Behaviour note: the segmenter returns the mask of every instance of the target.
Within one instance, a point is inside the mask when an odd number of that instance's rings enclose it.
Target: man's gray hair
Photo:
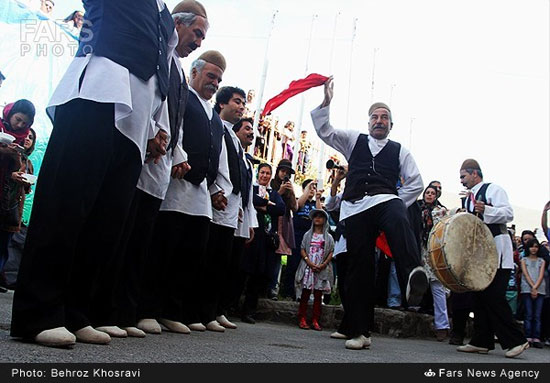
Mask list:
[[[196,69],[198,73],[202,73],[201,72],[204,67],[206,63],[206,61],[202,59],[198,59],[194,60],[191,66],[191,73],[193,69]]]
[[[175,23],[181,23],[185,25],[186,27],[190,27],[195,21],[198,16],[196,14],[188,12],[181,12],[173,14],[172,13],[172,17]],[[209,25],[208,20],[206,20],[206,26],[208,29]]]
[[[182,23],[186,26],[189,27],[193,24],[197,17],[197,15],[189,12],[180,12],[178,13],[172,14],[172,19],[173,17],[174,22],[179,23],[177,22]]]

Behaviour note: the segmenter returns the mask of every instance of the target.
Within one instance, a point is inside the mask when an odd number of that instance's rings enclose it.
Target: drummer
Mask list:
[[[499,265],[495,277],[491,283],[485,290],[473,293],[474,299],[474,333],[470,343],[456,348],[461,352],[486,354],[495,348],[494,335],[496,334],[502,348],[507,349],[505,356],[509,358],[513,358],[518,356],[530,346],[514,319],[511,309],[506,300],[506,290],[511,272],[514,266],[512,244],[505,225],[513,220],[513,211],[505,191],[498,185],[483,182],[483,174],[477,161],[473,159],[468,159],[463,162],[460,171],[460,181],[468,190],[467,196],[463,200],[463,207],[467,212],[475,214],[487,224],[494,238],[499,258]]]

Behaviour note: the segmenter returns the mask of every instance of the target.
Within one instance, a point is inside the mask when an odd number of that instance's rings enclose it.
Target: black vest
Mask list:
[[[209,187],[215,180],[217,175],[223,135],[223,124],[217,112],[213,110],[213,116],[211,122],[208,118],[201,103],[198,98],[193,92],[189,92],[184,118],[182,140],[184,149],[188,156],[188,163],[191,167],[190,171],[185,174],[184,179],[198,186],[206,177]]]
[[[499,235],[508,233],[507,229],[506,224],[486,224],[494,237]],[[475,200],[483,202],[488,206],[492,206],[491,204],[487,203],[486,194],[487,189],[490,183],[484,183],[481,187],[475,197]],[[484,218],[482,214],[473,212],[474,211],[470,212],[468,208],[469,202],[468,198],[462,198],[462,204],[464,209],[472,214],[476,214],[482,221]]]
[[[144,81],[149,80],[155,73],[158,77],[159,87],[163,101],[168,93],[168,67],[167,44],[174,31],[174,23],[170,13],[166,7],[159,14],[157,0],[93,0],[83,0],[85,11],[85,20],[80,35],[80,44],[76,56],[84,56],[89,53],[105,57],[126,68],[133,74]]]
[[[393,194],[397,195],[397,183],[399,179],[400,171],[400,166],[399,157],[401,146],[399,143],[389,140],[382,150],[374,157],[370,150],[368,142],[368,136],[364,134],[360,134],[350,157],[348,167],[349,168],[343,198],[344,200],[353,202],[361,199],[366,195],[389,194]]]
[[[247,162],[244,162],[249,160],[244,160],[241,155],[240,161],[241,163],[240,170],[241,168],[241,189],[242,205],[243,209],[248,205],[250,197],[250,189],[252,186],[252,165],[249,161],[250,170],[247,166]]]
[[[168,93],[168,107],[171,138],[168,148],[173,150],[177,144],[179,137],[179,129],[182,124],[189,92],[187,83],[184,72],[180,71],[175,62],[176,58],[174,57],[171,61],[170,78],[170,87]]]
[[[239,155],[227,127],[224,126],[224,139],[226,146],[226,148],[228,163],[230,179],[233,187],[232,194],[238,194],[241,190],[241,161],[239,161]]]

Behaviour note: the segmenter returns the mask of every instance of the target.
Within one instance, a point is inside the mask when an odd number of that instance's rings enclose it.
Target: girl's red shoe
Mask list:
[[[301,318],[299,322],[299,328],[304,329],[310,329],[310,327],[307,323],[305,318]]]
[[[322,331],[322,329],[318,322],[316,321],[318,320],[313,320],[312,323],[312,328],[317,331]]]

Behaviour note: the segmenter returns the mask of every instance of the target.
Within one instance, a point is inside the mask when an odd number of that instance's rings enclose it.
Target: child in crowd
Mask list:
[[[539,255],[539,242],[535,239],[530,239],[526,244],[526,252],[525,256],[521,261],[522,274],[521,287],[521,295],[525,309],[525,316],[524,325],[525,335],[530,344],[537,348],[543,348],[543,344],[540,340],[541,334],[541,315],[544,297],[546,289],[544,280],[545,262]]]
[[[318,209],[312,209],[309,216],[312,220],[312,226],[310,230],[305,233],[301,245],[301,253],[302,259],[298,267],[295,277],[296,296],[301,296],[298,314],[299,327],[303,329],[309,329],[310,327],[306,320],[307,306],[312,290],[314,296],[312,326],[314,330],[321,331],[319,320],[321,314],[322,296],[331,292],[331,287],[333,279],[333,273],[331,261],[334,248],[334,241],[332,237],[329,233],[328,215],[324,210]]]

